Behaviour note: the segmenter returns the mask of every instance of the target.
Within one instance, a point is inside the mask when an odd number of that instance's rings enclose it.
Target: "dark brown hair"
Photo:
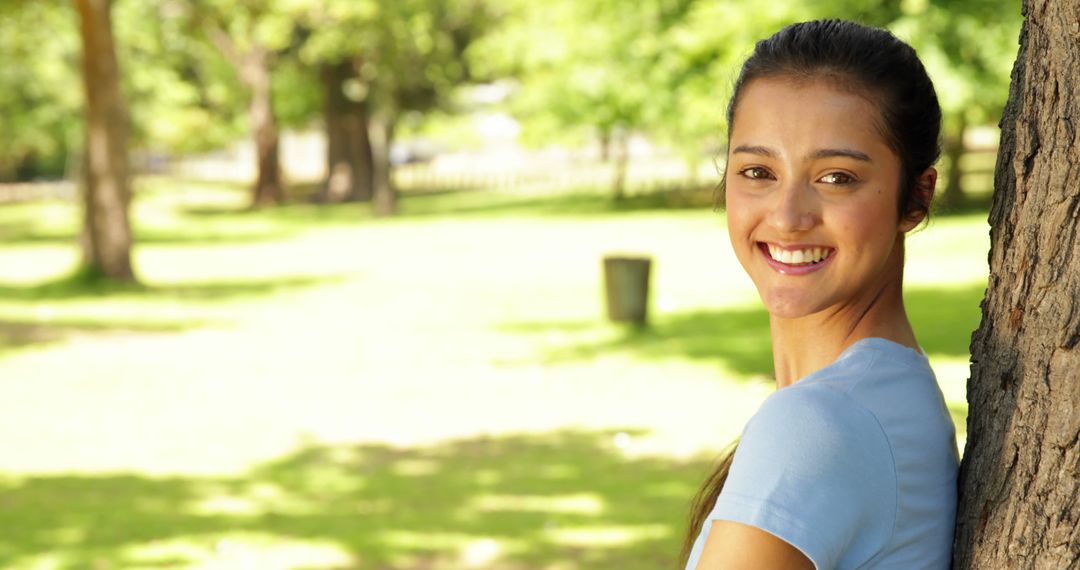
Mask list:
[[[921,174],[939,160],[940,152],[941,110],[933,84],[914,49],[886,30],[842,20],[830,19],[791,24],[767,39],[759,41],[738,75],[726,113],[728,142],[730,138],[736,108],[745,85],[756,79],[781,77],[801,81],[828,78],[839,88],[865,96],[876,105],[882,115],[878,129],[888,145],[900,157],[899,206],[900,217],[913,215],[920,218],[929,211],[929,194],[915,191]],[[722,201],[724,189],[722,177],[718,198]]]
[[[830,79],[840,88],[866,96],[880,110],[881,118],[878,128],[886,142],[899,157],[901,169],[899,184],[899,215],[920,218],[928,213],[930,193],[916,191],[920,175],[933,165],[940,156],[941,111],[933,85],[914,49],[885,30],[841,20],[820,20],[789,25],[769,38],[759,41],[742,67],[727,108],[727,137],[729,142],[735,113],[743,88],[752,80],[764,78],[785,78],[797,80]],[[698,534],[721,492],[733,461],[737,445],[732,445],[721,457],[718,465],[692,501],[687,533],[680,558],[684,567]]]

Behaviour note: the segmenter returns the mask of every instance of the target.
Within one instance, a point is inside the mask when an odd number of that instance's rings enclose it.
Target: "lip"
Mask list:
[[[820,270],[829,264],[835,256],[835,248],[829,248],[834,250],[830,255],[820,262],[812,265],[795,265],[783,263],[772,258],[768,251],[768,244],[765,242],[757,242],[756,245],[758,250],[762,255],[766,263],[773,269],[779,273],[793,276],[809,274]],[[784,250],[793,251],[821,246],[805,245],[807,246],[797,245],[795,246],[779,246]]]

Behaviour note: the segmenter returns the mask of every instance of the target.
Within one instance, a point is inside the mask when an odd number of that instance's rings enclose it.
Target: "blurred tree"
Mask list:
[[[332,192],[336,184],[349,188],[347,195],[357,199],[371,197],[376,215],[392,215],[398,207],[391,176],[390,151],[399,120],[407,113],[423,113],[453,104],[454,89],[471,78],[467,49],[491,26],[491,12],[484,0],[321,0],[309,4],[301,19],[311,32],[300,52],[302,59],[319,67],[325,90],[325,114],[329,146],[326,192]],[[333,178],[345,172],[340,181]],[[370,174],[363,171],[370,163]]]
[[[324,130],[327,142],[326,175],[317,197],[319,201],[370,201],[374,193],[374,164],[369,132],[369,88],[360,76],[364,58],[377,49],[377,35],[372,33],[380,9],[377,0],[320,0],[310,4],[297,15],[299,23],[310,32],[299,52],[300,60],[317,70],[322,90]]]
[[[0,3],[0,61],[19,63],[0,65],[0,181],[23,180],[41,177],[60,178],[69,168],[70,157],[79,155],[82,124],[70,118],[80,115],[83,103],[79,81],[79,36],[76,12],[60,2],[37,2],[6,0]]]
[[[120,84],[120,74],[111,26],[111,0],[73,0],[79,16],[83,53],[82,61],[85,102],[85,129],[86,135],[84,181],[85,224],[82,238],[85,270],[89,275],[124,281],[135,281],[130,255],[131,237],[128,215],[131,196],[128,151],[128,115]]]
[[[119,53],[125,63],[124,84],[132,116],[132,151],[146,155],[203,152],[220,148],[245,134],[244,110],[248,104],[246,90],[231,65],[189,20],[182,0],[128,1],[116,2],[113,18]]]
[[[989,0],[827,0],[817,3],[704,2],[697,0],[652,0],[630,4],[613,0],[534,2],[507,0],[509,21],[485,43],[482,65],[521,79],[510,109],[524,122],[526,142],[547,142],[596,136],[605,160],[613,155],[617,161],[613,183],[615,198],[621,196],[627,161],[623,143],[629,133],[640,132],[681,152],[693,174],[708,151],[715,152],[723,138],[725,104],[740,63],[750,53],[754,42],[791,22],[816,18],[841,17],[892,29],[918,48],[939,88],[946,117],[947,153],[956,163],[965,125],[993,122],[1003,106],[1011,54],[1007,51],[1020,26],[1017,14]],[[950,199],[960,189],[958,168],[951,168],[947,194]]]
[[[889,27],[916,48],[935,82],[944,116],[943,150],[948,169],[941,201],[947,208],[962,205],[965,201],[960,163],[967,129],[972,125],[997,124],[1007,98],[1010,72],[1022,19],[1019,0],[1010,0],[1004,3],[996,0],[907,0],[901,4],[903,13]]]
[[[503,74],[519,76],[520,85],[510,109],[524,123],[526,143],[597,137],[602,159],[614,158],[613,197],[622,199],[629,156],[627,145],[631,135],[638,131],[671,144],[685,156],[692,172],[696,170],[706,148],[715,146],[723,119],[723,107],[732,70],[752,41],[797,18],[798,9],[780,5],[715,3],[692,0],[655,0],[631,3],[608,0],[581,2],[566,1],[545,3],[519,2],[510,4],[512,17],[487,44],[483,64]]]
[[[320,78],[323,89],[324,103],[323,116],[327,143],[326,176],[320,192],[320,201],[336,201],[342,199],[353,201],[371,201],[374,192],[373,157],[369,132],[368,107],[366,101],[358,97],[355,65],[347,60],[320,65]]]
[[[188,0],[186,5],[175,4],[177,10],[187,10],[187,16],[233,67],[237,75],[249,90],[248,118],[256,153],[257,175],[253,191],[252,207],[258,207],[279,204],[284,200],[285,194],[280,158],[278,121],[275,114],[273,94],[273,67],[280,52],[289,47],[293,40],[295,28],[284,0]]]
[[[525,141],[534,143],[576,139],[592,135],[600,142],[602,159],[617,158],[612,190],[617,199],[622,197],[627,163],[629,135],[644,126],[647,105],[656,98],[648,81],[659,50],[659,26],[655,2],[626,3],[613,0],[600,0],[592,2],[561,2],[539,3],[520,1],[509,4],[511,16],[486,44],[481,63],[490,73],[518,77],[521,82],[510,109],[523,122]]]
[[[235,78],[231,68],[210,44],[200,41],[177,15],[178,0],[157,0],[149,2],[129,1],[114,2],[111,18],[117,57],[125,63],[121,81],[131,118],[130,146],[135,170],[140,156],[206,151],[220,148],[244,132],[238,113],[246,107],[243,86]],[[77,13],[60,0],[1,0],[0,5],[0,60],[20,62],[0,68],[0,180],[78,175],[78,161],[68,159],[81,154],[82,122],[71,118],[82,113]],[[302,91],[294,87],[289,93]]]

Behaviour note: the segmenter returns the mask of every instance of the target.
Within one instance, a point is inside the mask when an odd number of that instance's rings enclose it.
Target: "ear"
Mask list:
[[[901,217],[899,228],[901,232],[906,233],[918,226],[928,215],[930,207],[936,188],[938,173],[935,168],[929,167],[919,175],[915,182],[914,193],[910,209]]]

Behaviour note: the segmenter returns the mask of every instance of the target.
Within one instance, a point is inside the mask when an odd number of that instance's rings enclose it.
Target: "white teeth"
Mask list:
[[[775,260],[787,264],[801,264],[814,263],[822,261],[830,256],[832,250],[828,248],[811,248],[803,250],[789,251],[767,243],[767,248],[770,256]]]

